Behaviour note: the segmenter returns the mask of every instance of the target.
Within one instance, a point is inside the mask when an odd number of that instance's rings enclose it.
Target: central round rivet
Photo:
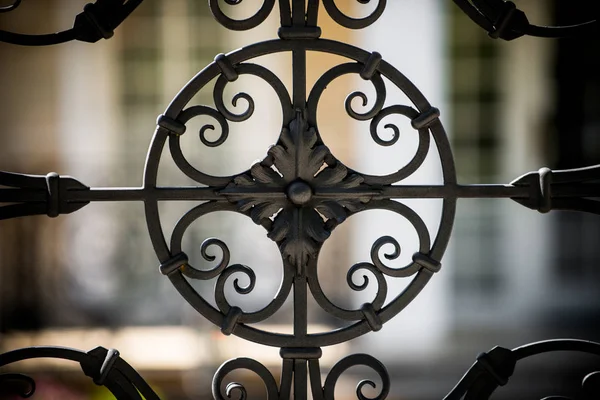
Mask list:
[[[293,204],[301,206],[307,204],[311,200],[312,196],[312,189],[306,182],[302,181],[295,181],[288,186],[287,191],[287,195],[289,199]]]

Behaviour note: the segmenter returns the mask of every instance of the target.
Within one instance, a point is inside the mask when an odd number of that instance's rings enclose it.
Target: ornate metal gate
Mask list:
[[[600,166],[556,172],[546,168],[523,175],[507,185],[462,185],[457,182],[452,152],[437,110],[403,74],[378,55],[337,41],[322,39],[317,21],[318,11],[325,12],[337,23],[349,29],[361,29],[374,23],[384,11],[387,0],[379,0],[372,14],[358,20],[345,15],[332,0],[278,0],[281,25],[276,39],[251,45],[217,57],[179,92],[159,119],[147,156],[142,188],[91,188],[70,177],[52,173],[41,177],[0,171],[0,204],[0,220],[44,213],[50,217],[73,212],[96,201],[142,201],[145,207],[148,230],[160,264],[159,269],[193,308],[220,328],[223,333],[281,349],[282,367],[280,383],[260,362],[243,357],[225,362],[214,375],[212,390],[214,398],[246,397],[245,387],[236,383],[224,384],[226,375],[236,369],[250,369],[262,379],[269,399],[290,399],[308,398],[308,382],[313,399],[333,399],[336,382],[347,369],[358,364],[371,367],[383,381],[376,399],[386,399],[391,381],[384,365],[368,354],[354,354],[339,361],[322,383],[319,363],[321,347],[335,345],[376,330],[409,305],[440,268],[451,233],[458,198],[506,198],[543,213],[553,210],[571,210],[600,214]],[[223,94],[226,86],[242,75],[254,75],[269,84],[279,98],[283,120],[278,142],[267,150],[264,158],[246,171],[232,176],[212,176],[192,167],[182,152],[180,137],[186,133],[186,122],[198,116],[208,116],[219,124],[220,136],[213,141],[205,134],[216,126],[205,124],[199,131],[199,140],[208,147],[217,147],[228,139],[229,123],[247,120],[254,113],[254,99],[244,92],[233,97],[233,105],[243,98],[249,106],[237,115],[226,106]],[[381,176],[365,174],[347,167],[329,150],[319,133],[317,110],[321,96],[328,84],[346,74],[355,74],[374,85],[376,96],[369,111],[360,114],[351,104],[357,98],[367,105],[367,95],[357,91],[348,96],[344,105],[349,116],[360,121],[370,121],[370,134],[377,145],[390,146],[400,138],[399,128],[391,123],[383,126],[394,134],[386,140],[378,132],[383,119],[393,114],[408,118],[418,138],[418,150],[411,160],[397,172]],[[419,237],[419,250],[403,268],[389,268],[379,253],[384,245],[393,245],[394,251],[383,256],[389,261],[400,256],[400,245],[394,237],[383,236],[371,246],[371,259],[354,264],[347,273],[347,285],[359,292],[371,284],[365,275],[362,285],[352,279],[361,271],[368,271],[376,278],[377,292],[374,299],[353,310],[337,306],[324,294],[317,276],[317,261],[322,244],[347,217],[372,208],[395,212],[411,223]],[[225,295],[225,285],[232,276],[246,275],[250,283],[244,287],[234,278],[233,287],[240,295],[252,292],[257,277],[246,265],[230,264],[230,249],[217,238],[205,239],[200,248],[206,261],[216,260],[207,250],[214,245],[223,252],[217,266],[207,271],[193,267],[182,249],[182,240],[190,224],[205,214],[217,211],[231,211],[245,215],[266,229],[268,237],[278,245],[283,261],[283,277],[276,297],[263,309],[251,313],[229,303]],[[116,350],[99,347],[88,352],[62,348],[38,347],[19,349],[0,355],[0,366],[31,358],[62,358],[80,363],[84,373],[121,399],[158,399],[157,395]],[[600,355],[600,344],[576,340],[559,340],[533,343],[513,350],[497,347],[482,355],[445,399],[487,399],[498,386],[506,384],[519,360],[550,351],[578,351]],[[511,1],[495,0],[453,1],[492,37],[511,40],[523,35],[552,37],[592,32],[597,26],[596,20],[569,27],[538,27],[529,24],[526,17]],[[0,40],[21,45],[47,45],[73,40],[92,42],[111,37],[114,30],[143,0],[97,0],[77,16],[73,29],[55,34],[32,36],[0,31]],[[403,186],[401,182],[420,168],[433,142],[441,160],[443,185]],[[416,198],[444,199],[438,236],[432,238],[420,216],[400,200]],[[256,14],[246,20],[233,20],[221,10],[218,0],[209,0],[210,9],[218,22],[231,30],[246,30],[261,24],[275,8],[276,0],[264,0]],[[199,185],[185,187],[157,187],[157,173],[163,148],[168,144],[169,151],[179,169]],[[343,56],[347,61],[330,69],[307,92],[306,71],[307,50]],[[307,333],[307,296],[312,296],[324,311],[348,323],[344,328],[320,333]],[[158,201],[200,201],[178,221],[167,244],[159,218]],[[291,94],[276,74],[252,61],[259,56],[291,52],[293,62]],[[251,326],[272,316],[291,295],[293,299],[293,334],[279,334]],[[34,393],[35,382],[23,374],[0,374],[0,385],[27,397]],[[384,107],[387,89],[383,77],[402,91],[413,104]],[[411,279],[406,289],[386,305],[387,285],[385,277]],[[581,394],[589,399],[600,397],[600,371],[586,376]],[[214,107],[193,104],[193,96],[214,79]],[[213,307],[187,280],[215,280]],[[358,399],[366,399],[362,387],[376,385],[366,379],[355,388]],[[0,11],[9,12],[20,4],[19,0]],[[241,0],[224,0],[229,5],[241,4]]]

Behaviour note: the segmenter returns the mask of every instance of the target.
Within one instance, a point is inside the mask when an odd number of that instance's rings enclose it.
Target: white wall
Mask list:
[[[359,46],[367,50],[380,52],[385,60],[396,67],[417,86],[434,107],[438,107],[442,113],[441,121],[448,125],[445,113],[445,58],[445,27],[443,2],[436,0],[404,0],[400,1],[389,1],[382,17],[372,26],[356,33]],[[448,275],[444,271],[449,268],[449,258],[446,254],[441,272],[437,273],[417,298],[395,318],[385,324],[381,331],[367,335],[361,342],[367,350],[384,362],[397,360],[401,354],[402,360],[439,354],[440,347],[449,327],[448,306]],[[391,234],[397,239],[403,250],[403,260],[408,261],[413,252],[417,251],[417,241],[412,229],[400,218],[389,212],[368,212],[359,223],[351,246],[358,261],[365,261],[373,241],[380,236]],[[415,142],[410,126],[404,121],[401,130],[400,140],[392,147],[384,149],[375,146],[367,131],[357,136],[355,160],[360,170],[383,172],[390,172],[404,166],[398,160],[408,160],[414,154]],[[441,184],[441,169],[436,150],[430,149],[429,155],[422,168],[401,184]],[[442,202],[429,200],[405,202],[417,211],[428,227],[433,240],[438,228]],[[391,84],[386,82],[389,88],[386,105],[399,104],[409,104],[403,95],[391,89]],[[388,301],[406,286],[405,279],[388,279],[389,286]]]

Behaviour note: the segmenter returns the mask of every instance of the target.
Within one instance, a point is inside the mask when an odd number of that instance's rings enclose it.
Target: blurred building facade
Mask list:
[[[460,200],[451,245],[442,270],[407,309],[381,331],[351,343],[348,351],[366,350],[386,363],[396,381],[392,395],[414,399],[442,398],[479,353],[497,344],[508,347],[558,336],[598,339],[597,322],[599,308],[600,218],[566,212],[540,215],[508,200]],[[0,144],[0,170],[37,174],[53,171],[70,175],[91,186],[140,186],[146,151],[158,116],[182,86],[218,54],[258,40],[274,38],[278,22],[277,14],[256,30],[243,33],[228,32],[213,21],[205,0],[145,0],[110,40],[93,44],[75,43],[47,48],[24,48],[0,44],[0,88],[2,95]],[[598,38],[553,41],[525,37],[509,43],[493,41],[449,2],[433,0],[390,1],[382,20],[363,31],[349,32],[321,16],[324,36],[376,50],[401,71],[442,111],[442,121],[450,134],[460,183],[507,183],[527,172],[545,166],[555,169],[575,168],[600,163],[600,68],[592,49],[598,48]],[[0,222],[0,350],[6,334],[55,327],[116,329],[133,326],[184,326],[204,335],[207,331],[210,345],[212,327],[192,310],[157,272],[157,262],[148,238],[142,204],[92,204],[76,213],[53,220],[39,217]],[[250,92],[257,103],[256,116],[241,126],[232,126],[229,141],[218,149],[203,149],[197,137],[185,138],[186,156],[202,169],[218,174],[238,173],[263,156],[282,126],[277,117],[264,119],[277,100],[250,79],[234,88]],[[275,293],[280,276],[273,272],[280,263],[276,246],[264,236],[264,230],[237,216],[213,216],[201,220],[188,236],[189,255],[200,264],[199,242],[214,235],[228,243],[235,261],[249,265],[258,272],[257,293],[247,304],[258,309]],[[413,145],[403,137],[388,153],[380,153],[362,125],[351,121],[343,110],[343,98],[362,83],[349,79],[330,86],[319,123],[323,137],[336,156],[352,167],[377,170],[396,167]],[[412,254],[410,235],[397,220],[385,226],[386,214],[342,224],[325,246],[320,264],[326,293],[339,304],[356,305],[361,297],[341,284],[350,265],[366,259],[374,238],[396,231],[405,255]],[[61,0],[33,0],[0,19],[2,28],[46,32],[70,25],[85,2]],[[582,19],[571,2],[524,0],[520,4],[532,21],[567,23]],[[434,151],[422,171],[407,184],[441,183]],[[412,202],[435,235],[440,202]],[[290,59],[276,56],[259,60],[290,84]],[[192,203],[161,205],[167,233]],[[309,85],[339,59],[311,55]],[[167,161],[159,177],[164,185],[192,184]],[[312,308],[315,324],[340,324]],[[290,320],[285,308],[272,322],[284,327]],[[200,104],[213,102],[209,89],[193,100]],[[181,380],[188,393],[200,393],[202,389]],[[399,93],[389,95],[388,104],[406,101]],[[251,13],[252,5],[233,7],[232,12]],[[225,361],[218,351],[212,363]],[[211,283],[197,287],[211,291]],[[172,375],[177,382],[183,370]]]

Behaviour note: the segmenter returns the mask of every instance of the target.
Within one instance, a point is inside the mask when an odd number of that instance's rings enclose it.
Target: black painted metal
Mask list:
[[[158,400],[159,398],[145,381],[127,362],[120,358],[117,350],[98,347],[87,352],[83,352],[75,349],[56,347],[29,347],[8,352],[0,355],[0,367],[23,360],[41,358],[55,358],[73,361],[79,363],[85,375],[90,377],[98,385],[104,386],[118,399],[141,399],[140,393],[146,400]],[[29,397],[35,393],[35,382],[26,376],[15,374],[0,375],[0,393],[19,395],[23,397]]]
[[[513,374],[519,361],[545,353],[562,352],[579,352],[600,356],[600,344],[589,341],[570,339],[559,339],[533,343],[510,350],[500,347],[495,347],[489,352],[480,353],[477,360],[460,381],[443,400],[477,399],[487,399],[501,386],[506,385]],[[600,372],[594,372],[585,376],[582,382],[582,390],[576,399],[590,400],[600,398]],[[571,400],[571,397],[551,396],[544,399],[557,399]]]
[[[600,165],[575,170],[555,171],[545,168],[526,174],[507,185],[458,185],[451,149],[438,112],[404,75],[376,54],[346,44],[319,38],[321,31],[317,24],[319,0],[280,0],[280,39],[253,44],[225,55],[221,54],[183,88],[160,117],[148,152],[142,188],[90,188],[70,177],[57,175],[37,176],[0,172],[0,212],[0,220],[43,213],[53,217],[75,211],[94,201],[143,201],[149,233],[160,264],[159,268],[191,306],[228,335],[235,335],[251,341],[281,348],[282,376],[279,384],[265,367],[255,360],[240,358],[223,363],[213,378],[213,397],[223,399],[237,392],[245,399],[245,387],[234,382],[224,386],[225,377],[233,370],[246,369],[255,372],[263,382],[269,399],[289,399],[293,390],[295,399],[307,398],[307,382],[314,399],[333,399],[337,379],[349,368],[358,364],[372,368],[383,382],[376,400],[386,398],[390,388],[390,378],[383,364],[366,354],[350,355],[336,364],[322,383],[319,364],[321,347],[338,344],[376,330],[406,307],[441,268],[441,261],[451,234],[457,198],[509,198],[529,208],[543,212],[566,209],[600,214]],[[382,176],[368,175],[345,166],[327,147],[319,134],[317,111],[322,93],[333,80],[352,73],[373,84],[376,94],[370,110],[362,114],[353,109],[352,101],[359,97],[366,106],[369,98],[362,92],[350,93],[345,102],[347,114],[358,121],[371,121],[370,135],[381,146],[392,146],[399,140],[399,129],[391,123],[383,126],[393,132],[391,140],[380,137],[378,127],[387,116],[394,114],[409,118],[420,143],[413,159],[396,172]],[[399,257],[400,245],[396,239],[385,235],[371,246],[371,260],[354,264],[347,272],[347,285],[359,292],[370,284],[366,277],[360,286],[351,279],[361,270],[368,270],[377,278],[376,298],[356,309],[339,308],[323,293],[317,275],[317,261],[321,247],[337,226],[354,214],[374,208],[396,212],[412,224],[419,238],[419,250],[404,268],[389,268],[380,257],[381,247],[390,243],[395,250],[384,257],[389,260]],[[212,176],[194,168],[183,155],[180,140],[190,119],[205,115],[215,120],[221,135],[210,141],[205,134],[216,127],[208,123],[199,130],[199,140],[207,147],[216,147],[228,140],[229,124],[252,118],[255,100],[246,92],[233,96],[232,105],[243,99],[248,108],[239,115],[229,110],[223,99],[226,86],[246,73],[267,81],[280,100],[282,119],[281,135],[262,160],[237,175]],[[182,239],[191,223],[214,211],[230,211],[245,215],[266,229],[268,237],[278,245],[282,256],[283,277],[278,293],[268,306],[252,313],[230,304],[225,295],[225,283],[234,275],[245,274],[250,284],[242,287],[235,278],[232,285],[239,295],[253,291],[257,275],[247,265],[231,264],[229,247],[216,237],[204,240],[200,254],[209,262],[215,261],[208,248],[218,247],[223,254],[217,265],[207,271],[193,267],[182,248]],[[85,374],[120,398],[157,398],[156,394],[115,351],[98,348],[87,353],[59,348],[28,348],[0,355],[0,367],[26,358],[55,357],[79,361]],[[497,387],[507,383],[518,360],[544,352],[568,350],[600,354],[600,344],[570,340],[537,343],[513,350],[498,348],[483,354],[445,399],[488,398]],[[472,3],[455,0],[472,18],[495,36],[510,39],[522,34],[536,34],[535,28],[514,27],[515,18],[522,23],[524,17],[510,2],[477,0]],[[82,13],[98,27],[94,41],[107,36],[141,1],[99,0]],[[409,186],[400,183],[419,169],[427,155],[432,139],[440,156],[443,185]],[[432,239],[419,214],[398,200],[412,198],[443,198],[443,207],[438,236]],[[240,21],[231,19],[223,13],[217,0],[208,0],[215,19],[231,30],[246,30],[261,24],[274,9],[275,0],[264,0],[255,15]],[[346,327],[329,332],[307,333],[307,304],[309,292],[324,311],[349,323]],[[163,149],[168,144],[171,156],[180,170],[199,185],[183,187],[157,187],[157,174]],[[306,79],[306,51],[329,53],[348,59],[326,72],[307,94]],[[159,216],[158,201],[194,200],[201,203],[179,219],[167,244]],[[293,55],[293,82],[291,94],[275,73],[251,61],[259,56],[285,52]],[[293,295],[294,329],[292,334],[273,333],[251,326],[273,315]],[[333,0],[322,0],[325,11],[341,26],[360,30],[376,21],[384,10],[387,1],[379,0],[370,16],[358,20],[342,13]],[[31,379],[16,374],[0,375],[0,383],[26,397],[35,391]],[[387,89],[383,77],[405,93],[413,104],[384,107]],[[387,285],[385,277],[412,279],[404,291],[386,305]],[[216,279],[213,307],[188,281]],[[190,103],[197,92],[214,80],[214,107]],[[1,31],[0,40],[23,44],[48,44],[60,42],[60,38],[16,39]],[[587,376],[583,387],[592,399],[597,393],[598,374]],[[120,10],[118,18],[107,20],[94,13]],[[366,399],[361,389],[366,385],[376,387],[372,381],[362,381],[357,388],[357,398]],[[85,41],[76,33],[78,23],[68,36]],[[17,8],[19,0],[1,12]],[[241,0],[224,0],[232,6]],[[566,29],[568,33],[578,33],[580,29]]]
[[[592,15],[590,20],[575,25],[563,26],[541,26],[530,24],[524,12],[519,9],[512,1],[498,0],[453,0],[471,19],[481,27],[488,32],[489,36],[495,39],[500,38],[506,40],[513,40],[525,35],[540,37],[555,38],[598,33],[598,7],[593,9],[597,11]]]
[[[73,27],[69,29],[55,33],[36,35],[17,33],[0,30],[0,42],[4,42],[14,44],[28,46],[43,46],[57,44],[75,40],[92,43],[94,43],[102,39],[107,39],[113,36],[114,31],[124,20],[143,0],[97,0],[93,3],[86,4],[82,12],[76,16]],[[9,12],[17,9],[23,0],[14,0],[13,4],[0,8],[0,13]]]

